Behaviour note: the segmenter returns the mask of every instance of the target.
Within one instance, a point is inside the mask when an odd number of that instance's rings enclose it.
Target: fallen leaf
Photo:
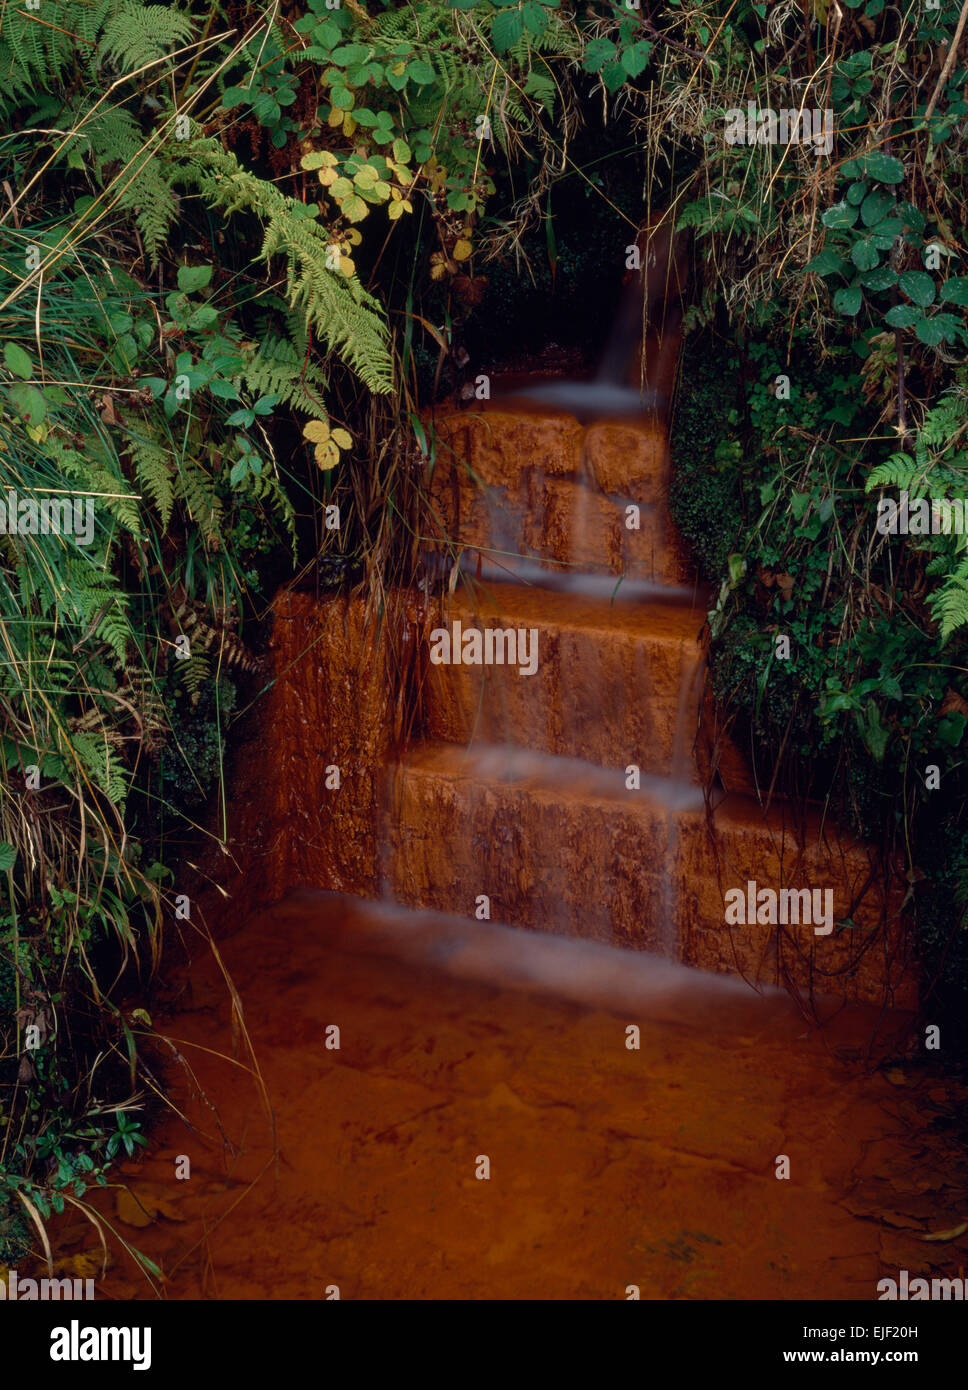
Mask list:
[[[149,1202],[143,1202],[136,1198],[127,1188],[123,1188],[117,1192],[116,1203],[116,1210],[119,1219],[126,1224],[135,1227],[141,1228],[149,1226],[157,1215],[157,1209]]]

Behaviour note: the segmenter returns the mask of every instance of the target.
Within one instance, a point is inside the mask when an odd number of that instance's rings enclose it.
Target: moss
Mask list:
[[[671,447],[674,470],[669,505],[677,527],[694,554],[705,580],[718,583],[727,569],[727,558],[735,545],[742,522],[742,498],[737,469],[738,442],[736,422],[739,417],[738,389],[739,363],[735,350],[705,334],[691,338],[684,352],[680,388],[671,429]]]

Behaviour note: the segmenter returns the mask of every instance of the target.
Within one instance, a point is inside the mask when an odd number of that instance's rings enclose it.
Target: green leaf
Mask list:
[[[607,61],[615,60],[617,53],[616,45],[610,40],[603,38],[598,38],[592,40],[586,47],[583,66],[587,72],[597,73]]]
[[[418,59],[408,64],[406,71],[407,78],[413,81],[418,85],[427,85],[435,81],[436,77],[434,69],[428,62]]]
[[[230,110],[251,99],[251,92],[247,89],[237,86],[228,87],[222,97],[222,104],[224,109]]]
[[[492,27],[492,38],[495,50],[500,53],[506,52],[521,38],[524,28],[524,18],[520,10],[514,9],[507,9],[499,12],[494,16]]]
[[[963,307],[968,305],[968,277],[952,277],[943,283],[940,288],[939,298],[941,302],[954,304]]]
[[[15,342],[9,341],[4,344],[4,361],[9,371],[14,375],[26,380],[34,376],[34,368],[31,358],[27,352]]]
[[[844,202],[840,202],[829,209],[824,213],[821,220],[824,226],[831,229],[844,229],[852,227],[857,219],[859,209],[855,206],[851,206]]]
[[[870,271],[878,265],[879,255],[877,250],[869,239],[863,239],[855,242],[851,254],[851,258],[855,266],[862,271]]]
[[[885,322],[890,326],[896,328],[903,328],[912,326],[923,318],[923,314],[917,309],[910,305],[895,305],[885,313]]]
[[[893,185],[901,183],[904,177],[904,165],[900,160],[879,151],[875,151],[860,157],[857,161],[865,175],[882,183]]]
[[[47,413],[47,403],[41,391],[36,387],[24,384],[18,384],[9,388],[9,398],[19,416],[30,426],[36,426],[42,423]]]
[[[915,326],[915,333],[919,340],[929,346],[938,346],[945,338],[944,326],[933,319],[922,317]]]
[[[194,330],[201,330],[210,328],[215,324],[218,318],[218,313],[216,309],[204,304],[193,311],[187,321],[187,326]]]
[[[238,390],[231,382],[218,378],[214,378],[209,384],[209,388],[214,396],[223,399],[234,400],[239,398]]]
[[[542,34],[549,24],[549,17],[545,8],[534,0],[527,0],[521,9],[525,26],[530,33],[537,35]]]
[[[869,194],[864,200],[861,206],[861,219],[865,226],[873,227],[894,210],[894,201],[888,196],[878,190]]]
[[[916,206],[910,203],[900,203],[897,208],[897,213],[906,228],[910,229],[920,234],[924,232],[926,225],[925,217]]]
[[[853,316],[857,314],[862,306],[863,296],[859,286],[851,286],[838,290],[833,297],[833,306],[839,312],[848,316]]]
[[[177,274],[178,289],[185,293],[191,293],[207,287],[211,280],[214,268],[210,265],[192,267],[184,266],[179,267]]]
[[[649,40],[640,40],[623,51],[621,57],[621,63],[624,70],[629,77],[636,78],[645,70],[653,45]]]
[[[862,286],[873,291],[882,291],[895,285],[897,281],[897,273],[887,265],[870,271],[860,277]]]
[[[612,93],[620,89],[626,81],[626,72],[619,61],[610,61],[605,63],[601,71],[601,76],[606,89]]]
[[[935,297],[935,285],[931,276],[922,271],[906,271],[899,276],[898,285],[902,292],[916,304],[922,307],[926,307],[932,303]]]
[[[809,262],[805,268],[805,272],[811,272],[823,275],[827,275],[843,271],[846,263],[838,253],[829,248],[825,248]]]
[[[943,312],[934,314],[932,321],[941,331],[944,341],[955,342],[960,338],[966,338],[964,325],[955,315]]]
[[[858,205],[862,204],[868,192],[869,185],[863,181],[856,181],[851,184],[847,191],[846,200],[850,205]]]
[[[365,63],[372,51],[369,46],[358,44],[345,44],[333,49],[331,53],[332,61],[339,66],[344,68]]]
[[[0,871],[9,871],[13,866],[17,857],[17,851],[13,846],[6,842],[0,842]]]
[[[968,723],[964,715],[956,711],[952,711],[940,718],[936,728],[936,737],[939,742],[951,747],[957,747],[961,742]]]

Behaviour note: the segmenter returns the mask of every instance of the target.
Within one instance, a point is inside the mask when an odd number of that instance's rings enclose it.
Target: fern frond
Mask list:
[[[193,30],[193,19],[167,5],[156,4],[144,5],[127,0],[105,26],[103,37],[98,46],[99,56],[112,62],[122,71],[129,72],[135,71],[162,58],[170,51],[184,46],[191,38]]]
[[[138,485],[149,497],[158,514],[163,529],[167,530],[175,501],[175,492],[172,473],[173,461],[171,451],[150,440],[132,435],[129,439],[128,448],[134,462]]]
[[[197,138],[186,150],[185,179],[193,181],[207,199],[229,213],[242,210],[254,213],[266,224],[261,256],[267,260],[278,253],[286,258],[289,300],[324,343],[353,368],[364,383],[375,393],[388,394],[393,388],[392,362],[387,347],[388,332],[378,301],[363,288],[356,276],[350,277],[327,266],[328,231],[305,213],[303,205],[282,194],[271,184],[244,170],[235,157],[211,138]]]

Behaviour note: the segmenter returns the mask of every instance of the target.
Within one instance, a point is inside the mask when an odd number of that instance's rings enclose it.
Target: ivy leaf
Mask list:
[[[941,286],[939,296],[941,302],[954,304],[963,307],[968,305],[968,277],[961,276],[948,279]]]
[[[495,15],[492,25],[492,37],[495,49],[499,53],[507,52],[521,37],[524,29],[524,17],[520,10],[514,9],[501,10]]]
[[[839,312],[848,316],[854,316],[859,312],[862,305],[863,297],[862,292],[859,286],[853,285],[839,290],[833,296],[833,307]]]
[[[922,307],[926,307],[932,303],[935,297],[935,285],[932,277],[925,272],[919,271],[908,271],[900,274],[898,284],[903,293],[916,304]]]
[[[823,275],[827,275],[843,271],[846,263],[840,255],[831,249],[825,248],[809,262],[805,268],[805,272],[811,272]]]

